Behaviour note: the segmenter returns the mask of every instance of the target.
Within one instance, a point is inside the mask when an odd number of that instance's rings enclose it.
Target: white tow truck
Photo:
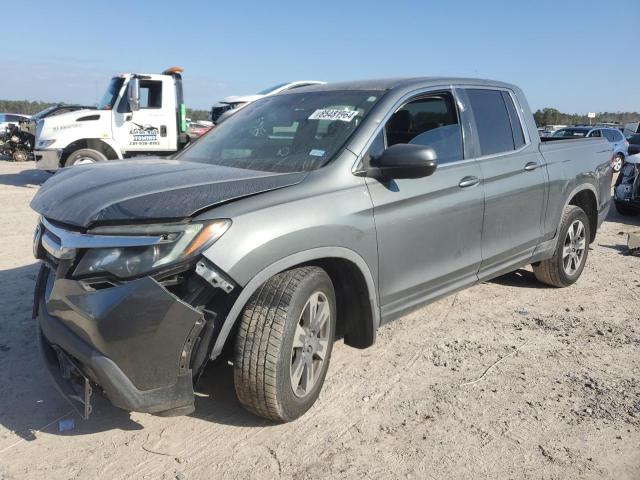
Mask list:
[[[112,78],[96,110],[79,110],[39,120],[36,126],[35,155],[37,169],[52,170],[78,164],[118,159],[141,155],[169,155],[181,149],[189,142],[181,75],[183,68],[172,67],[159,74],[147,74],[125,73]]]

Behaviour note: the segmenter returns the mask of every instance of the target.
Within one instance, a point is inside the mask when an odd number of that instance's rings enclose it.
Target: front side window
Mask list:
[[[463,148],[461,128],[453,97],[448,93],[442,93],[412,100],[396,111],[387,122],[384,129],[388,147],[400,143],[423,145],[433,148],[436,152],[439,164],[443,164],[461,160],[463,156]]]
[[[162,81],[141,80],[139,89],[140,93],[140,109],[158,109],[162,107]]]
[[[600,130],[595,130],[591,132],[588,135],[589,138],[595,138],[593,137],[599,138],[602,136]]]
[[[239,110],[177,157],[182,160],[279,173],[316,170],[329,162],[342,147],[382,95],[383,91],[326,91],[270,96],[254,102]]]
[[[480,146],[482,156],[497,154],[515,150],[514,136],[511,125],[510,117],[501,91],[497,90],[483,89],[468,89],[467,92],[475,120]]]

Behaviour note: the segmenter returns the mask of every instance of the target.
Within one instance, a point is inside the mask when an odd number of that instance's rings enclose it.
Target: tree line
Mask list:
[[[58,104],[59,102],[27,101],[29,100],[0,100],[0,112],[5,113],[14,113],[19,114],[32,115],[51,106]],[[209,113],[207,110],[187,109],[187,117],[193,120],[207,120]]]
[[[589,124],[590,120],[586,114],[571,114],[563,113],[556,109],[552,108],[545,108],[537,110],[533,115],[537,126],[542,127],[549,125],[562,125]],[[595,119],[591,119],[591,123],[618,123],[622,124],[640,121],[640,112],[597,112]]]
[[[533,113],[537,126],[542,127],[546,125],[556,125],[589,124],[589,119],[586,114],[569,114],[561,112],[554,108],[544,108]],[[32,101],[0,100],[0,112],[31,115],[57,103],[52,102]],[[596,114],[596,118],[591,121],[594,123],[626,123],[640,121],[640,112],[601,112]],[[209,113],[207,110],[187,109],[187,117],[193,120],[207,120]]]

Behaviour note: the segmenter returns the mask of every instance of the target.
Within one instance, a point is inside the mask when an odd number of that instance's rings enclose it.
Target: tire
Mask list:
[[[568,205],[564,212],[559,231],[557,246],[553,258],[542,261],[536,265],[532,265],[534,274],[540,282],[557,287],[566,287],[576,282],[580,276],[585,266],[588,254],[590,234],[590,226],[586,213],[578,206]],[[582,241],[578,239],[576,224],[580,223],[582,229],[579,237]],[[576,240],[572,241],[570,237],[570,227],[573,235]]]
[[[96,163],[97,162],[106,161],[107,157],[99,151],[91,149],[79,149],[68,156],[64,163],[64,167],[68,167],[80,164]]]
[[[12,154],[12,160],[15,162],[24,162],[28,161],[28,155],[25,151],[21,150],[15,150]]]
[[[311,407],[318,397],[328,369],[335,332],[336,305],[333,285],[327,273],[319,267],[309,266],[289,270],[273,276],[255,292],[246,305],[241,317],[235,344],[234,361],[234,383],[238,398],[245,408],[257,415],[278,422],[287,422],[300,417]],[[314,297],[317,301],[318,311],[328,315],[314,336],[309,326],[309,304]]]
[[[613,158],[611,162],[613,172],[615,173],[620,172],[624,163],[624,156],[621,154],[616,154]]]
[[[634,216],[640,213],[640,210],[638,209],[623,203],[615,201],[614,203],[616,210],[620,215],[625,216]]]

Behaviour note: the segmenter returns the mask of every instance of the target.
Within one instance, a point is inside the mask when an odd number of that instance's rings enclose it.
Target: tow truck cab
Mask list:
[[[39,120],[36,126],[35,157],[37,168],[47,170],[55,170],[62,167],[107,160],[120,159],[144,154],[167,155],[182,149],[188,142],[186,119],[186,109],[184,104],[181,72],[182,68],[172,67],[159,74],[145,74],[125,73],[113,77],[95,110],[81,110]]]

